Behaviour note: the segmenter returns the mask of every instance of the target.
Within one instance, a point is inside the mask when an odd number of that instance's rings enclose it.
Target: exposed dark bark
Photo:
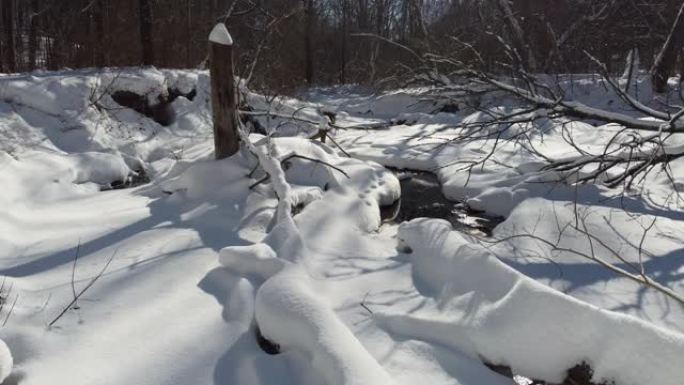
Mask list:
[[[186,56],[185,61],[188,68],[192,67],[192,8],[192,4],[191,0],[186,0]]]
[[[6,68],[8,72],[16,72],[16,63],[15,46],[14,35],[15,31],[14,24],[14,0],[2,0],[2,15],[4,31],[3,33],[4,37],[4,52]]]
[[[347,55],[347,47],[348,39],[347,41],[348,31],[348,16],[349,8],[346,0],[342,2],[341,18],[342,20],[341,33],[340,64],[340,69],[339,82],[343,84],[346,83]]]
[[[28,62],[29,70],[34,71],[37,67],[37,54],[38,46],[37,35],[39,26],[38,5],[38,0],[31,0],[30,6],[29,26],[28,49]]]
[[[104,19],[105,15],[102,2],[104,0],[95,0],[92,6],[91,15],[92,13],[92,20],[94,25],[93,48],[93,61],[96,66],[101,67],[106,65],[104,52],[105,50],[105,23]]]
[[[154,65],[154,54],[152,38],[152,18],[150,4],[150,0],[139,0],[140,35],[142,52],[142,65]]]
[[[305,0],[306,25],[305,32],[305,79],[308,84],[312,84],[314,77],[313,43],[312,41],[314,32],[313,28],[314,8],[314,4],[313,0]]]
[[[237,108],[237,97],[234,79],[233,54],[233,45],[226,45],[209,42],[209,52],[211,87],[211,98],[216,159],[223,159],[236,153],[239,149],[238,121]]]
[[[511,34],[514,47],[522,61],[521,65],[529,72],[536,72],[537,66],[535,57],[527,39],[514,10],[508,0],[496,0],[499,7],[504,16],[503,18]]]
[[[674,73],[678,54],[684,45],[684,2],[682,2],[674,22],[673,23],[668,37],[657,56],[651,72],[652,79],[654,90],[659,93],[665,92],[667,88],[667,81],[670,75]]]

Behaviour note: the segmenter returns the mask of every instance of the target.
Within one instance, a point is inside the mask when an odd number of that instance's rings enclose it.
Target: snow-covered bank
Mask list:
[[[629,262],[645,261],[646,274],[680,291],[682,218],[676,205],[660,206],[668,186],[650,179],[651,200],[628,196],[614,197],[602,187],[563,188],[540,180],[541,162],[512,143],[505,144],[492,163],[467,174],[452,162],[476,159],[488,153],[485,141],[463,145],[451,140],[463,131],[452,128],[458,122],[483,118],[468,112],[438,112],[414,90],[344,97],[332,91],[315,103],[281,97],[269,105],[266,96],[249,93],[246,100],[257,110],[269,108],[280,116],[254,115],[271,135],[251,134],[254,153],[246,150],[220,162],[213,160],[206,73],[149,69],[84,71],[0,77],[7,98],[0,102],[0,183],[6,188],[0,196],[0,275],[5,276],[17,302],[0,334],[14,358],[9,384],[295,384],[416,383],[472,385],[510,385],[511,380],[490,370],[483,362],[506,364],[522,374],[558,381],[569,367],[583,361],[590,363],[599,378],[616,379],[616,385],[630,385],[649,375],[667,385],[680,378],[675,360],[683,354],[680,334],[684,313],[677,303],[589,263],[522,237],[492,245],[494,241],[527,231],[551,239],[558,223],[571,222],[580,211],[591,233],[606,239],[606,247],[595,247],[596,252],[618,249]],[[379,208],[400,198],[398,179],[380,164],[435,171],[447,196],[508,217],[485,243],[451,232],[442,222],[418,221],[401,226],[382,224]],[[134,92],[155,103],[173,88],[179,90],[171,104],[176,122],[166,126],[113,100],[111,90]],[[338,126],[381,125],[379,130],[341,129],[329,132],[352,157],[347,157],[334,145],[302,138],[318,130],[322,111],[336,110]],[[568,151],[557,126],[539,121],[538,146],[552,155]],[[596,148],[611,134],[583,122],[566,125]],[[126,190],[101,191],[143,169],[152,182]],[[113,256],[104,273],[51,328],[47,327]],[[582,237],[567,231],[561,245],[588,251]],[[623,241],[638,239],[654,217],[657,221],[640,251]],[[257,335],[279,346],[279,354],[271,355],[261,349]],[[653,352],[634,365],[632,360],[646,348]],[[682,164],[674,162],[673,171],[680,176]],[[604,217],[611,219],[614,229],[604,225]],[[290,119],[293,115],[314,124]]]
[[[307,356],[328,385],[347,385],[372,383],[387,384],[394,383],[386,372],[326,303],[315,292],[308,267],[318,256],[307,245],[308,234],[305,227],[303,233],[291,217],[291,209],[301,203],[306,204],[298,219],[299,223],[317,223],[317,231],[328,231],[341,225],[355,228],[361,232],[375,231],[380,225],[380,204],[391,202],[399,197],[399,182],[388,172],[377,166],[352,159],[342,159],[323,146],[315,145],[305,139],[274,139],[270,142],[263,138],[252,148],[258,153],[261,165],[272,181],[273,188],[280,201],[275,226],[263,243],[247,249],[230,247],[221,251],[221,263],[236,272],[256,274],[267,280],[258,288],[255,305],[255,318],[261,333],[285,350],[293,349]],[[288,153],[325,162],[329,170],[314,162],[290,164],[287,175],[280,166],[280,160],[288,158]],[[325,192],[320,190],[317,199],[303,201],[298,193],[325,185]],[[368,195],[360,205],[346,196]],[[332,206],[345,213],[335,216]],[[373,193],[367,187],[375,179],[378,183],[372,185]],[[328,206],[311,209],[320,202]],[[335,174],[338,169],[347,179]]]
[[[644,263],[644,276],[663,285],[666,291],[684,294],[682,251],[675,234],[684,233],[682,200],[678,198],[679,184],[674,183],[684,170],[684,160],[680,158],[668,163],[668,174],[658,168],[633,190],[623,194],[621,188],[611,189],[595,184],[575,186],[557,183],[560,175],[543,170],[549,159],[564,159],[581,151],[591,154],[602,153],[605,145],[622,129],[614,125],[602,126],[541,116],[529,123],[485,126],[472,137],[472,122],[489,121],[491,115],[516,112],[510,100],[493,98],[485,103],[494,106],[483,112],[466,108],[450,113],[428,114],[435,108],[422,99],[420,90],[415,90],[414,104],[406,104],[404,95],[395,99],[395,117],[403,116],[402,121],[392,120],[386,128],[372,130],[356,129],[338,130],[336,139],[353,156],[401,169],[415,169],[433,172],[439,179],[445,196],[487,214],[508,217],[500,231],[494,231],[494,238],[504,240],[496,254],[508,264],[546,284],[603,308],[624,312],[675,330],[684,331],[684,309],[679,302],[604,267],[588,258],[557,249],[585,252],[593,247],[598,258],[631,274],[642,275],[640,264]],[[638,116],[638,112],[630,111],[599,83],[588,78],[579,82],[573,94],[578,100]],[[593,233],[612,246],[610,250],[599,246],[597,240],[575,234],[568,228],[583,223],[581,219],[588,215],[593,218],[588,225]],[[639,95],[645,104],[658,104],[645,89]],[[382,114],[387,114],[386,106],[395,93],[383,95]],[[684,140],[681,134],[674,134],[669,139],[673,144]],[[556,247],[542,246],[532,237],[539,237]],[[348,125],[354,125],[360,114],[356,112]],[[521,133],[525,136],[515,140],[505,140]],[[368,110],[373,111],[373,100],[367,100]],[[578,178],[593,170],[580,170]],[[338,102],[343,112],[347,102]],[[343,93],[338,96],[343,100],[348,96]],[[331,98],[328,92],[321,100]],[[507,128],[500,136],[498,129]]]
[[[637,385],[651,382],[666,385],[676,385],[684,375],[684,369],[679,363],[684,347],[684,336],[619,313],[605,311],[562,294],[523,275],[503,263],[481,245],[468,241],[444,221],[419,219],[400,225],[398,238],[413,250],[411,257],[414,279],[429,287],[432,301],[420,310],[409,315],[401,311],[394,313],[379,313],[374,316],[390,330],[403,335],[449,345],[474,357],[480,357],[494,364],[510,366],[513,372],[555,383],[562,383],[568,369],[585,361],[592,367],[596,383],[609,382],[626,385]]]

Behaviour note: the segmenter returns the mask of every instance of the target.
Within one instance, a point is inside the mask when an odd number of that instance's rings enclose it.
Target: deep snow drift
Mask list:
[[[438,112],[443,106],[422,99],[422,90],[398,90],[380,95],[358,94],[351,88],[312,90],[301,100],[280,97],[274,103],[243,88],[256,120],[268,131],[243,137],[250,144],[232,158],[213,161],[207,73],[148,69],[49,73],[0,77],[0,249],[0,273],[8,282],[3,285],[0,338],[0,374],[9,384],[412,384],[511,384],[512,380],[489,369],[484,363],[509,366],[515,374],[555,382],[563,381],[567,370],[584,361],[594,369],[594,381],[613,380],[617,385],[678,384],[683,374],[678,361],[684,354],[684,311],[681,304],[568,251],[594,252],[622,269],[641,261],[647,275],[675,292],[684,293],[681,235],[684,231],[684,217],[662,176],[652,176],[643,195],[615,197],[610,190],[590,185],[575,189],[544,182],[541,160],[506,142],[488,164],[467,174],[458,163],[487,155],[487,138],[465,144],[450,141],[464,132],[457,124],[485,118],[474,111]],[[455,232],[445,221],[419,219],[398,225],[381,223],[380,208],[400,198],[399,180],[382,165],[435,172],[446,196],[505,219],[486,240]],[[556,122],[543,118],[535,123],[534,145],[550,157],[571,153]],[[564,124],[587,146],[599,146],[617,129],[578,122]],[[581,233],[559,230],[579,213],[587,229],[605,242],[590,249]],[[335,111],[337,127],[327,144],[305,138],[328,125],[322,111]],[[599,84],[588,81],[577,87],[584,97],[609,106]],[[139,111],[116,102],[122,92],[138,96]],[[119,188],[145,178],[151,182],[125,190]],[[540,240],[555,239],[565,251],[554,249]],[[680,160],[671,165],[676,176],[684,171]],[[493,110],[515,108],[503,99]],[[642,243],[638,239],[654,219],[655,223]],[[84,287],[85,293],[60,315]],[[164,121],[149,111],[165,111]],[[257,114],[267,108],[274,116]]]

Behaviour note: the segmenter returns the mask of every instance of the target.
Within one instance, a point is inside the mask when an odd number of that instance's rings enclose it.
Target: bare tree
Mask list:
[[[532,72],[537,72],[537,65],[534,53],[531,48],[525,36],[525,34],[511,5],[510,0],[497,0],[498,5],[503,13],[506,24],[510,31],[515,49],[518,57],[522,59],[521,65],[529,71]]]
[[[38,5],[38,0],[31,0],[30,5],[29,27],[28,48],[28,69],[32,71],[37,68],[37,57],[38,43],[37,36],[39,25],[39,18],[38,14],[39,10]]]
[[[139,9],[140,31],[140,37],[142,52],[142,63],[145,65],[154,65],[154,50],[152,40],[152,18],[150,4],[150,0],[139,0]]]
[[[16,72],[15,38],[14,15],[14,0],[2,0],[2,18],[4,29],[4,52],[6,67],[9,72]]]
[[[667,81],[669,77],[675,70],[677,57],[684,46],[684,2],[682,2],[674,22],[673,23],[669,34],[656,59],[651,71],[654,90],[660,93],[665,92],[667,88]]]
[[[314,15],[315,11],[314,4],[314,0],[305,0],[305,19],[306,17],[305,26],[306,26],[305,31],[305,79],[307,84],[313,84],[314,74],[313,42],[314,26]]]

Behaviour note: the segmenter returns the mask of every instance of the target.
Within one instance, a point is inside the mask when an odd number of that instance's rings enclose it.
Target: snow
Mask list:
[[[283,260],[277,258],[276,254],[271,247],[262,243],[246,246],[232,246],[221,249],[219,257],[220,263],[224,266],[243,276],[251,274],[257,275],[264,279],[269,278],[277,273],[285,267]]]
[[[283,349],[299,349],[312,359],[311,365],[321,371],[325,383],[333,385],[376,384],[390,384],[394,383],[387,373],[367,351],[322,299],[318,298],[307,281],[307,276],[295,267],[290,267],[270,279],[260,287],[256,299],[256,319],[265,336],[281,344]]]
[[[432,384],[503,385],[513,381],[490,370],[483,362],[510,366],[515,374],[561,383],[566,370],[583,361],[591,365],[597,379],[615,380],[617,385],[678,383],[682,372],[684,306],[669,298],[565,250],[555,250],[525,234],[559,242],[560,247],[586,253],[593,249],[578,230],[557,231],[580,216],[590,232],[606,242],[592,250],[625,268],[611,250],[630,263],[643,262],[648,275],[675,292],[683,292],[680,235],[684,230],[680,204],[670,198],[673,189],[664,175],[649,176],[643,196],[619,195],[601,186],[558,186],[555,175],[543,172],[544,160],[513,142],[499,143],[489,163],[468,170],[466,166],[490,153],[494,144],[485,137],[462,143],[456,139],[475,132],[458,124],[483,122],[484,113],[463,108],[453,113],[424,98],[425,89],[395,90],[377,96],[357,87],[308,91],[305,101],[282,96],[269,105],[266,97],[242,88],[245,99],[258,110],[271,109],[278,117],[255,116],[269,131],[268,135],[241,133],[246,146],[231,158],[214,161],[207,72],[148,69],[70,71],[0,77],[0,186],[0,273],[20,298],[0,336],[0,376],[19,384],[391,384],[423,382]],[[435,172],[447,197],[505,218],[488,241],[463,235],[441,220],[417,219],[399,226],[381,221],[380,208],[402,197],[399,180],[383,166]],[[595,153],[621,128],[552,120],[541,113],[532,125],[511,125],[505,137],[528,134],[534,147],[546,156],[569,160],[576,153],[561,137],[571,131],[588,153]],[[171,105],[178,118],[168,127],[118,104],[110,96],[117,91],[131,91],[155,103],[172,89],[197,95],[191,100],[180,95]],[[320,111],[335,111],[340,128],[329,133],[353,157],[348,157],[333,144],[305,139],[327,123]],[[588,106],[606,102],[602,85],[586,80],[577,83],[577,99]],[[50,328],[46,327],[116,252],[115,257],[99,280]],[[132,189],[102,191],[107,185],[130,177],[143,169],[152,182]],[[497,115],[520,111],[510,100],[483,100]],[[267,355],[257,344],[256,331],[280,348],[280,355]],[[671,163],[672,174],[683,175],[684,161]],[[684,143],[676,134],[667,144],[673,150]],[[641,244],[642,231],[655,219],[656,223]],[[311,125],[287,119],[294,114]]]
[[[6,344],[0,339],[0,383],[4,381],[10,374],[12,370],[13,364],[13,359],[10,351]]]
[[[70,155],[69,157],[74,163],[73,169],[77,171],[73,183],[82,183],[91,182],[102,185],[108,184],[114,181],[125,181],[132,172],[121,157],[111,154],[88,152],[84,153]]]
[[[416,313],[378,313],[375,317],[395,333],[446,344],[475,357],[484,357],[488,362],[511,367],[514,372],[555,383],[562,383],[567,370],[576,364],[586,362],[594,369],[594,382],[613,381],[620,384],[633,385],[651,382],[676,385],[684,373],[684,368],[677,364],[684,347],[684,336],[652,325],[629,316],[603,310],[558,292],[527,277],[501,262],[483,246],[470,242],[452,228],[448,222],[440,220],[418,219],[400,225],[398,238],[412,249],[411,260],[415,280],[429,286],[433,301]]]
[[[224,23],[218,23],[212,30],[209,36],[209,41],[218,44],[228,46],[232,46],[233,42],[232,38],[226,27]]]

